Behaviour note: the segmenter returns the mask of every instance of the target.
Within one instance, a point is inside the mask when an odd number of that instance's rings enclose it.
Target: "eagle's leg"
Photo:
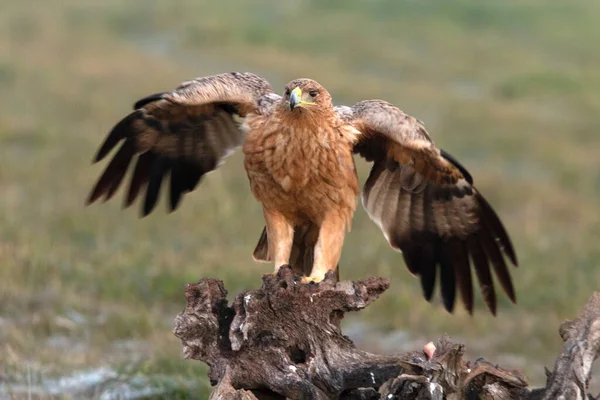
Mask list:
[[[334,211],[327,214],[322,222],[319,232],[319,237],[315,247],[314,258],[314,262],[311,274],[305,281],[321,282],[324,278],[326,273],[331,270],[336,271],[342,250],[346,227],[346,221],[344,217],[341,213]]]
[[[275,274],[281,266],[289,263],[290,256],[292,247],[294,234],[293,225],[283,214],[275,210],[269,208],[263,207],[263,211],[266,223],[267,233],[269,238],[268,242],[269,252],[273,257],[274,263]]]

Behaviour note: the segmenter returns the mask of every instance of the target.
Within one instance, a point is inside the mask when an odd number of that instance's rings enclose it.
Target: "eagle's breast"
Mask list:
[[[247,134],[244,146],[245,164],[253,195],[266,206],[274,208],[290,215],[305,216],[312,220],[319,220],[328,209],[336,207],[350,218],[355,208],[358,191],[358,183],[351,150],[352,146],[348,130],[353,128],[339,124],[339,121],[322,120],[317,123],[311,120],[305,121],[301,118],[294,120],[286,119],[275,113],[269,116],[250,116],[246,121],[245,127]]]

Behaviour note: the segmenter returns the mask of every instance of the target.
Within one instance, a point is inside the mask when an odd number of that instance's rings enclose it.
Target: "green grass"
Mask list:
[[[557,330],[561,320],[575,316],[593,290],[600,288],[599,258],[600,148],[600,55],[592,38],[600,36],[600,4],[582,1],[482,2],[310,1],[302,2],[174,1],[86,2],[67,0],[51,5],[41,1],[6,1],[0,7],[0,360],[0,381],[26,381],[28,374],[48,378],[99,366],[112,366],[127,376],[140,374],[195,384],[196,390],[208,390],[204,367],[181,359],[181,345],[171,332],[171,321],[184,305],[183,284],[208,276],[223,279],[230,293],[259,286],[260,276],[272,267],[253,263],[250,256],[263,224],[261,209],[251,196],[239,153],[203,181],[200,189],[186,197],[179,211],[166,216],[164,203],[150,218],[138,219],[138,210],[121,211],[121,198],[84,209],[84,199],[104,165],[89,165],[93,154],[109,129],[144,95],[171,88],[188,78],[232,70],[251,70],[269,79],[279,90],[286,81],[302,76],[315,78],[329,89],[337,103],[349,103],[368,98],[384,98],[424,121],[437,144],[457,156],[474,174],[477,185],[503,218],[515,244],[522,265],[514,273],[519,303],[515,306],[501,298],[498,318],[489,317],[479,301],[474,319],[459,309],[453,316],[445,313],[437,300],[430,305],[422,299],[418,284],[361,209],[357,214],[342,257],[342,276],[351,280],[373,275],[391,277],[392,289],[357,317],[380,332],[403,330],[422,343],[447,332],[466,343],[471,355],[506,361],[505,366],[524,369],[535,384],[544,382],[543,365],[551,367],[561,343]],[[53,345],[55,337],[66,337],[73,349]],[[127,353],[114,344],[143,343]],[[369,166],[359,162],[360,175],[364,180]]]

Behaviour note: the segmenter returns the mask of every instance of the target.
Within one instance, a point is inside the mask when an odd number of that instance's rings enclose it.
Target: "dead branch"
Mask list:
[[[264,275],[261,289],[239,293],[230,307],[227,301],[227,293],[221,281],[207,278],[186,286],[187,308],[175,318],[174,333],[182,342],[185,357],[205,362],[210,366],[209,377],[214,389],[210,399],[422,399],[553,399],[558,398],[587,400],[592,398],[587,392],[592,364],[600,350],[600,292],[594,295],[579,318],[560,327],[566,343],[553,372],[548,378],[547,389],[530,390],[526,379],[520,372],[503,369],[481,359],[472,362],[464,358],[464,346],[442,336],[432,355],[433,347],[409,353],[391,356],[377,355],[360,350],[341,332],[340,322],[346,312],[360,310],[378,298],[389,286],[389,281],[381,278],[337,282],[332,274],[319,284],[302,284],[289,267],[282,267],[276,275]]]
[[[549,374],[544,399],[561,399],[586,400],[592,397],[588,390],[593,362],[600,356],[600,292],[595,292],[591,297],[578,318],[565,321],[561,326],[559,332],[565,344],[562,351],[556,361],[554,371]]]

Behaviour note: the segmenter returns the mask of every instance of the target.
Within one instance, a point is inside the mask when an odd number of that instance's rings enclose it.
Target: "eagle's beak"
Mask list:
[[[302,97],[302,92],[300,88],[296,87],[297,88],[293,89],[290,95],[290,102],[289,100],[290,110],[292,110],[293,111],[296,106],[300,105]]]
[[[291,92],[290,96],[290,100],[289,104],[292,111],[297,107],[301,107],[315,105],[316,103],[309,101],[302,100],[302,94],[303,96],[302,90],[298,87],[297,87]]]

